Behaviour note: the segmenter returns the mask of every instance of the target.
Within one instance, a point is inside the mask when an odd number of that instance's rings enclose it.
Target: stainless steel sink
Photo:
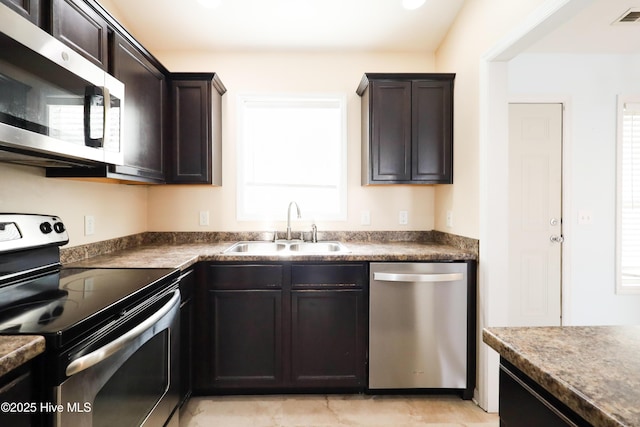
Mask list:
[[[334,241],[311,242],[293,241],[288,241],[287,240],[274,242],[262,241],[239,241],[223,251],[223,254],[269,255],[316,254],[325,254],[348,253],[351,251],[340,242]]]
[[[289,246],[289,250],[300,253],[340,253],[349,252],[348,248],[339,242],[333,241],[324,241],[322,242],[306,242],[294,243]]]
[[[235,253],[258,254],[271,254],[283,251],[287,249],[287,245],[282,243],[262,241],[240,241],[223,251],[223,253]]]

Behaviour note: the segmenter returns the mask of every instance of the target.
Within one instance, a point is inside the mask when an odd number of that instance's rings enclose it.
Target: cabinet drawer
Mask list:
[[[340,287],[359,288],[364,286],[367,277],[365,264],[331,264],[324,263],[320,264],[314,264],[292,265],[291,270],[291,278],[292,288],[296,289],[318,287]]]
[[[248,264],[243,264],[239,265],[218,265],[210,266],[208,273],[208,279],[207,288],[217,290],[223,289],[228,290],[257,289],[274,289],[281,288],[283,283],[284,270],[282,265]]]

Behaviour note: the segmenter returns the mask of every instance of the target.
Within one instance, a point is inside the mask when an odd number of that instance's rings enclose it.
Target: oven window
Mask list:
[[[168,359],[169,349],[169,331],[165,330],[147,342],[123,364],[98,393],[93,403],[93,426],[97,427],[130,426],[140,426],[167,390],[169,382],[169,363]]]

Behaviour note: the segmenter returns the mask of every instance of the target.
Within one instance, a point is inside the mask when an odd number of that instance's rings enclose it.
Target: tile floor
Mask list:
[[[181,413],[180,427],[337,427],[356,426],[413,427],[417,426],[438,427],[499,427],[498,414],[488,414],[470,401],[465,401],[456,396],[380,396],[358,395],[284,395],[282,396],[247,396],[193,397]]]

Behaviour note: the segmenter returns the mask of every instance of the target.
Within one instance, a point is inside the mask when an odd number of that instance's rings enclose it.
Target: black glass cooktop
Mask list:
[[[169,269],[62,269],[16,284],[0,287],[0,334],[28,334],[45,335],[47,342],[62,346],[115,317],[169,286],[178,275],[178,271]]]

